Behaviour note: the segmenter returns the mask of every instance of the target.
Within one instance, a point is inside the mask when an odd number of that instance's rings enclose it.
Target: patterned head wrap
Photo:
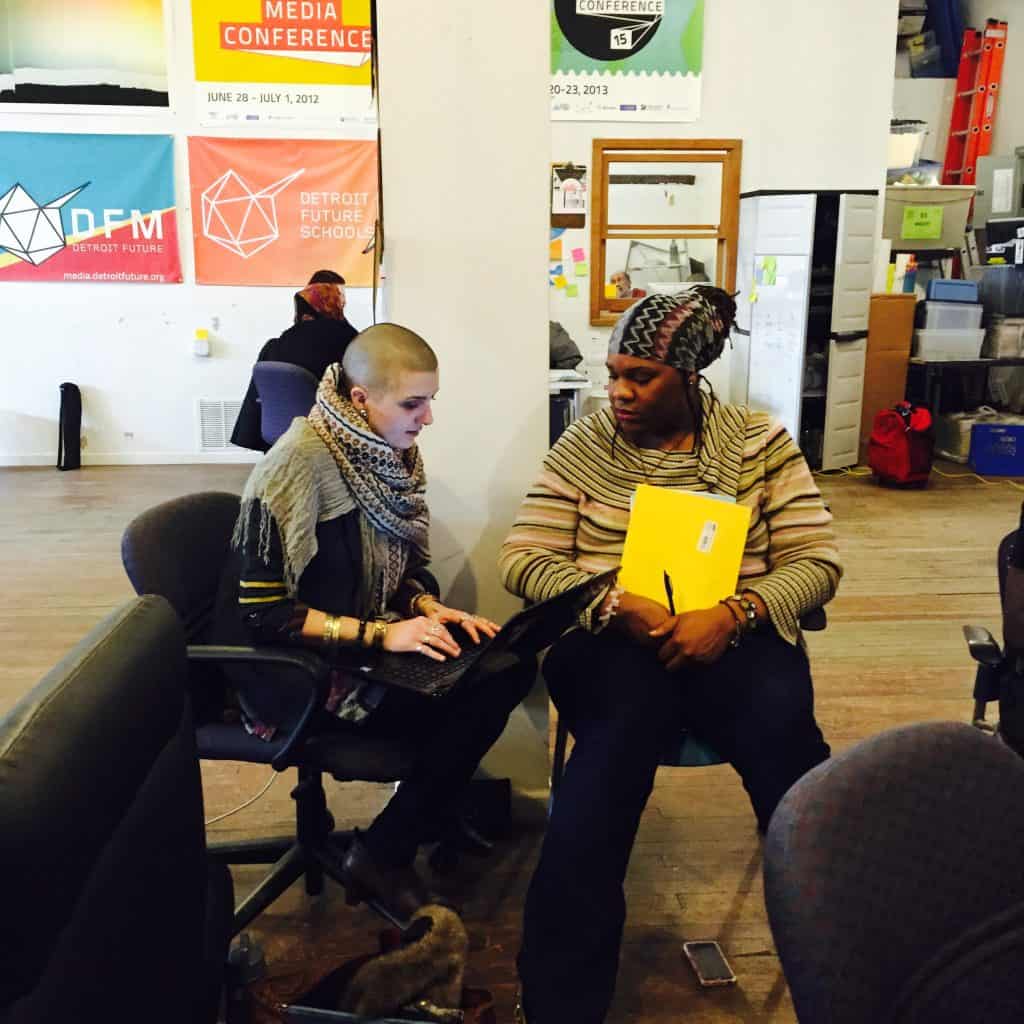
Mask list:
[[[301,315],[303,302],[318,315],[325,318],[339,320],[343,318],[346,299],[343,286],[333,283],[315,283],[307,286],[295,294],[296,315]]]
[[[683,372],[700,372],[720,356],[735,318],[735,303],[728,293],[711,285],[695,285],[674,294],[655,294],[642,298],[627,309],[616,324],[609,341],[609,355],[619,354],[661,362]]]

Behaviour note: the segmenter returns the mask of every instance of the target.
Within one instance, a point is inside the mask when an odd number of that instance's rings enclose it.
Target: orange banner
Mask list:
[[[364,252],[372,242],[377,211],[377,145],[370,141],[296,140],[262,140],[190,137],[189,154],[196,279],[199,284],[301,286],[316,269],[335,269],[351,286],[372,286],[373,252]]]

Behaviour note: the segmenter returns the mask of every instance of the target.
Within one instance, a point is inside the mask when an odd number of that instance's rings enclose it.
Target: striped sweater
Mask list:
[[[830,518],[805,459],[784,428],[767,415],[705,398],[703,441],[697,453],[639,449],[618,432],[612,412],[607,408],[573,423],[547,455],[539,480],[528,493],[498,558],[504,586],[513,593],[536,601],[547,598],[621,562],[631,498],[640,483],[726,495],[751,508],[751,520],[740,573],[740,587],[761,596],[778,633],[790,643],[800,642],[799,616],[826,603],[834,594],[842,572]],[[594,630],[596,602],[583,616],[582,625]]]

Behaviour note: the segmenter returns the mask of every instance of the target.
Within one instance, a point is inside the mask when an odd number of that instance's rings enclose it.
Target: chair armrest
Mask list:
[[[309,688],[309,696],[296,724],[285,738],[282,746],[271,762],[274,770],[279,772],[289,768],[292,751],[304,738],[308,726],[316,710],[324,706],[327,700],[329,675],[331,666],[321,657],[311,652],[291,648],[212,645],[188,645],[187,652],[189,660],[199,662],[212,662],[220,664],[242,664],[271,665],[295,669],[305,674]]]

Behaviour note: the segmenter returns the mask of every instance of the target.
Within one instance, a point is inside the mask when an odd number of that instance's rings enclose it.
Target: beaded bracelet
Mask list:
[[[757,605],[750,599],[742,595],[735,595],[732,599],[738,603],[746,619],[746,628],[751,631],[757,630],[759,623]]]
[[[739,646],[745,629],[745,620],[732,603],[733,598],[720,600],[719,603],[727,608],[735,621],[735,628],[732,636],[729,641],[729,646],[734,648]]]
[[[602,628],[608,625],[612,617],[616,614],[620,599],[623,593],[623,588],[616,584],[608,593],[605,599],[604,606],[604,610],[598,615],[598,623]]]

